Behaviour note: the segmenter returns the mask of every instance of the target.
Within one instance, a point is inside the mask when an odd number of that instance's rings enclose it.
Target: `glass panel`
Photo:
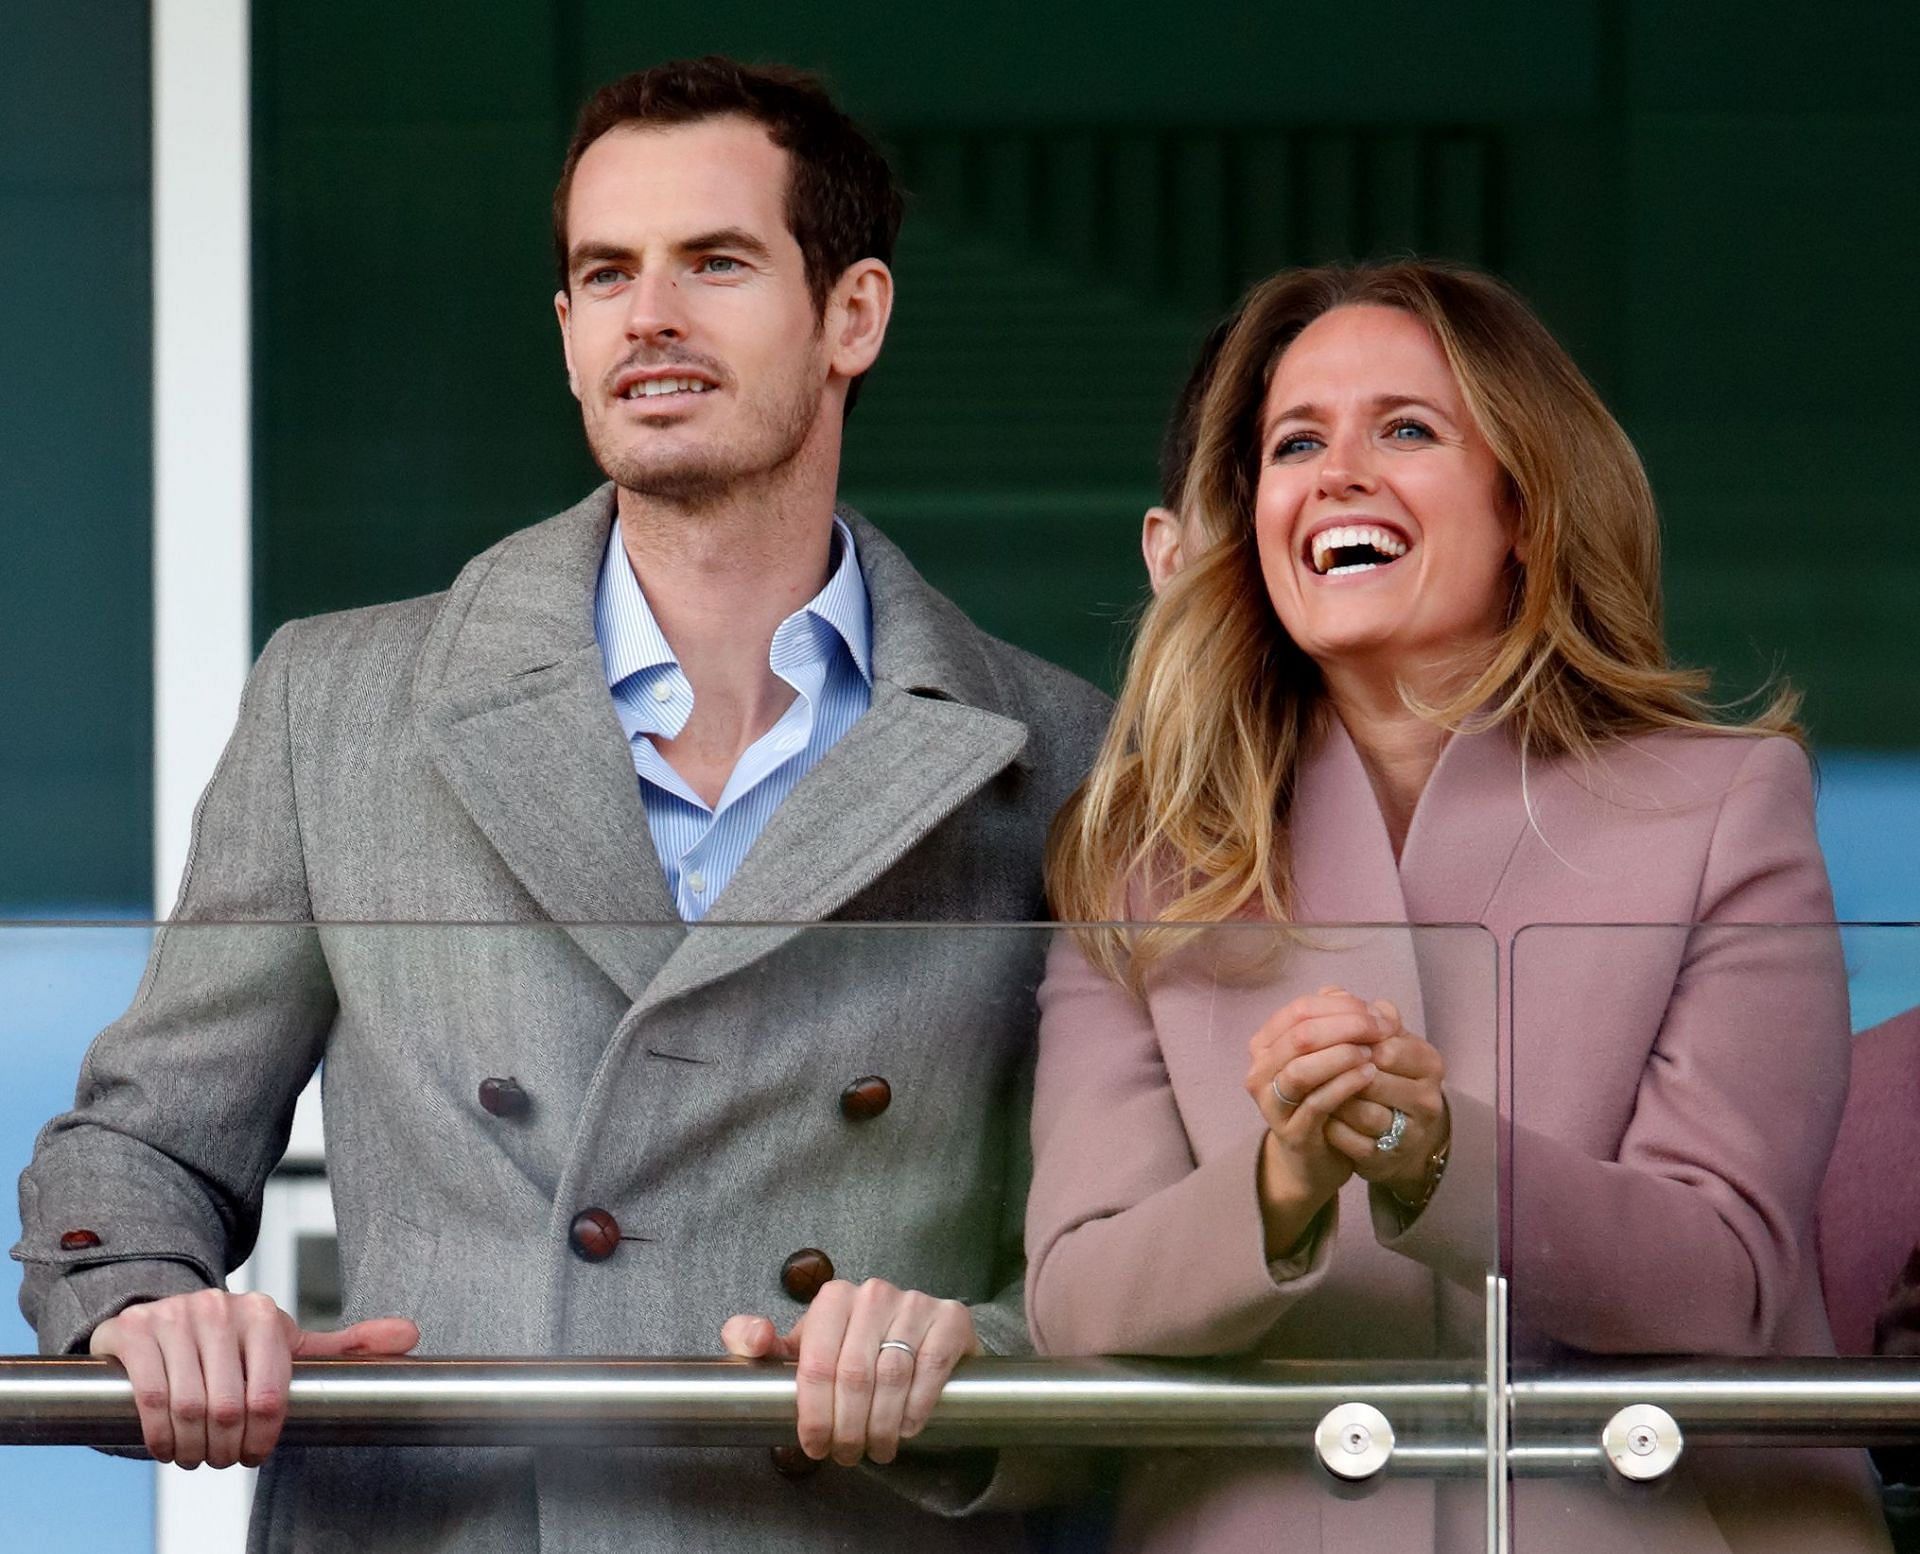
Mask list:
[[[1515,1550],[1597,1551],[1639,1546],[1703,1547],[1878,1551],[1888,1545],[1881,1486],[1864,1447],[1905,1437],[1909,1449],[1880,1457],[1890,1476],[1911,1475],[1920,1398],[1920,1164],[1920,928],[1828,925],[1533,925],[1516,934],[1512,954],[1509,1234],[1512,1390],[1512,1539]]]
[[[717,1358],[728,1316],[765,1315],[781,1333],[839,1307],[818,1286],[876,1280],[961,1303],[984,1351],[917,1446],[884,1475],[814,1474],[767,1446],[792,1439],[791,1413],[688,1414],[639,1445],[629,1417],[560,1399],[566,1427],[500,1419],[404,1452],[287,1446],[275,1459],[274,1513],[380,1550],[423,1547],[433,1526],[579,1530],[642,1518],[666,1540],[713,1541],[746,1524],[852,1547],[1094,1549],[1113,1539],[1203,1538],[1220,1522],[1312,1519],[1332,1548],[1366,1546],[1376,1525],[1431,1527],[1436,1546],[1485,1548],[1489,1536],[1486,1277],[1496,1265],[1496,955],[1479,928],[1350,927],[1060,930],[1042,925],[340,925],[0,928],[7,1051],[24,1054],[1,1140],[16,1171],[78,1072],[81,1046],[101,1026],[79,1112],[48,1133],[29,1179],[23,1243],[32,1304],[59,1343],[82,1336],[92,1311],[191,1288],[251,1252],[241,1277],[316,1328],[400,1314],[419,1324],[419,1356]],[[0,1496],[68,1462],[95,1514],[117,1518],[89,1547],[148,1547],[151,1470],[70,1448],[0,1450]],[[298,1145],[274,1171],[314,1065],[324,1103],[324,1161]],[[519,1382],[492,1371],[461,1402],[393,1405],[352,1429],[403,1428]],[[1365,1052],[1384,1071],[1330,1131],[1314,1109]],[[1389,1439],[1355,1404],[1380,1410],[1393,1436],[1385,1470],[1357,1485],[1337,1479]],[[886,1326],[924,1348],[936,1310],[914,1304]],[[1443,1171],[1431,1159],[1443,1081],[1452,1136]],[[1279,1042],[1353,1048],[1280,1064]],[[1397,1149],[1377,1149],[1396,1105],[1408,1115]],[[697,1387],[768,1373],[693,1370]],[[589,1383],[640,1374],[596,1361]]]

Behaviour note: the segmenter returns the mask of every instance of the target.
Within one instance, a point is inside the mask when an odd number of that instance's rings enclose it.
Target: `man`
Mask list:
[[[1017,1246],[1036,936],[1005,931],[811,930],[816,919],[1024,921],[1042,914],[1039,859],[1047,821],[1088,765],[1106,710],[1092,688],[975,630],[870,526],[833,506],[844,416],[886,333],[899,200],[882,159],[808,77],[713,59],[663,66],[605,87],[585,108],[554,199],[562,351],[593,453],[612,484],[472,562],[445,595],[283,627],[252,674],[235,735],[202,804],[181,897],[134,1005],[90,1053],[75,1110],[50,1125],[21,1184],[23,1304],[47,1351],[115,1355],[133,1378],[149,1450],[184,1464],[264,1461],[253,1544],[274,1550],[1012,1548],[1013,1518],[942,1519],[1014,1496],[1006,1466],[970,1455],[918,1452],[889,1467],[805,1475],[817,1460],[889,1462],[963,1354],[1024,1349]],[[770,1465],[765,1452],[274,1451],[291,1358],[346,1353],[700,1353],[720,1336],[731,1353],[798,1359],[801,1449]],[[350,1328],[305,1334],[267,1302],[216,1288],[254,1240],[262,1181],[283,1147],[293,1101],[321,1057]],[[621,928],[704,919],[788,927]]]

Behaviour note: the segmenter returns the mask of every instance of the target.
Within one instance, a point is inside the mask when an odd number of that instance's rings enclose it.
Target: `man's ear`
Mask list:
[[[890,269],[876,257],[857,261],[843,273],[830,296],[821,322],[829,344],[829,367],[834,374],[845,379],[857,378],[871,369],[880,353],[893,305],[894,283]]]
[[[1181,566],[1182,525],[1178,516],[1166,507],[1157,505],[1147,509],[1143,521],[1141,547],[1152,590],[1157,596]]]
[[[567,290],[561,289],[555,293],[554,304],[561,335],[563,354],[569,388],[576,399],[580,399],[580,388],[571,353],[570,330],[570,299]]]

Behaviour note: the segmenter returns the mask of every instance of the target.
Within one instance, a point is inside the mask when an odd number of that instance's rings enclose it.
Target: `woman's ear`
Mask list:
[[[1182,526],[1179,517],[1166,507],[1157,505],[1145,510],[1142,533],[1142,552],[1152,590],[1157,596],[1181,565]]]

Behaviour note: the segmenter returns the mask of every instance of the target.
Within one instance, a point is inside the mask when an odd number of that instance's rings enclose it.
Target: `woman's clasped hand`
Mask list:
[[[1269,1256],[1283,1256],[1333,1194],[1355,1173],[1407,1203],[1423,1195],[1433,1159],[1449,1142],[1444,1059],[1432,1045],[1405,1027],[1398,1009],[1389,1000],[1367,1000],[1331,984],[1281,1007],[1252,1037],[1246,1087],[1268,1125],[1259,1183],[1269,1228]]]

